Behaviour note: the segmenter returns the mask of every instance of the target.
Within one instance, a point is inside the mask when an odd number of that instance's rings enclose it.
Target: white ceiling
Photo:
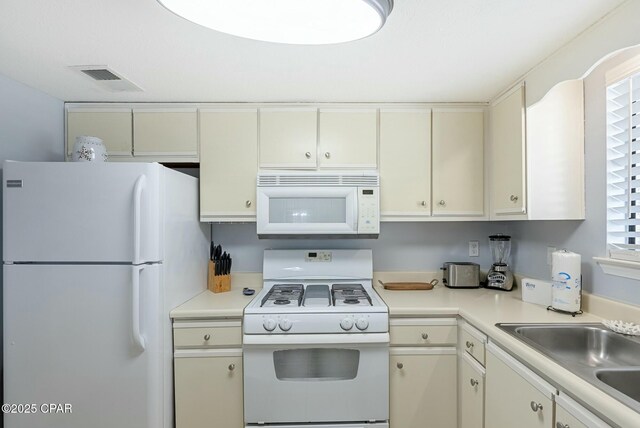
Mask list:
[[[0,73],[66,101],[295,101],[460,102],[487,101],[534,66],[625,0],[395,0],[395,7],[384,29],[369,38],[344,44],[321,46],[280,45],[237,38],[198,26],[174,15],[154,0],[0,0]],[[100,64],[108,66],[143,88],[145,92],[111,93],[67,66]]]

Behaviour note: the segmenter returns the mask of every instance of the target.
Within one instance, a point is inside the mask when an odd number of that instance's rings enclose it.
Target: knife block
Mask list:
[[[208,289],[214,293],[226,292],[231,290],[231,275],[215,275],[215,264],[213,261],[209,261],[208,268]]]

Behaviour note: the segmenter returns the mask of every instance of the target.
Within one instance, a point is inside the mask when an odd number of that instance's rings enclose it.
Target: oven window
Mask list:
[[[346,207],[347,199],[344,197],[330,198],[332,197],[300,198],[281,198],[271,197],[269,200],[269,223],[279,224],[312,223],[346,223]]]
[[[359,350],[341,349],[313,348],[309,349],[297,349],[274,351],[273,356],[277,380],[290,381],[321,381],[352,380],[357,376],[360,354]]]

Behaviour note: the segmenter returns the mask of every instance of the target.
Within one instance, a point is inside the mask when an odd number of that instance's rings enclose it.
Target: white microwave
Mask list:
[[[312,237],[377,238],[379,234],[380,205],[379,200],[379,176],[377,172],[272,172],[257,174],[257,233],[259,238],[295,238]]]

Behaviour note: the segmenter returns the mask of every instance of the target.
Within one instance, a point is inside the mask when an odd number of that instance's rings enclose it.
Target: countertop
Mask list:
[[[518,291],[508,292],[484,289],[450,289],[438,284],[432,291],[390,291],[375,285],[376,290],[388,306],[391,317],[411,317],[460,316],[521,361],[558,388],[593,410],[599,417],[625,428],[640,427],[640,415],[634,411],[565,369],[530,347],[514,338],[495,326],[496,323],[550,323],[563,322],[567,323],[600,322],[601,318],[588,312],[575,317],[548,311],[545,307],[523,302]],[[241,318],[244,308],[255,296],[243,296],[242,287],[248,286],[260,291],[260,274],[253,274],[236,281],[230,292],[215,294],[207,290],[170,312],[173,319]],[[436,275],[428,274],[376,273],[373,278],[376,285],[379,278],[385,281],[429,280]],[[619,313],[630,314],[629,306],[608,301],[614,306],[613,313],[618,309],[615,305],[620,305]],[[633,306],[631,314],[638,308]]]

